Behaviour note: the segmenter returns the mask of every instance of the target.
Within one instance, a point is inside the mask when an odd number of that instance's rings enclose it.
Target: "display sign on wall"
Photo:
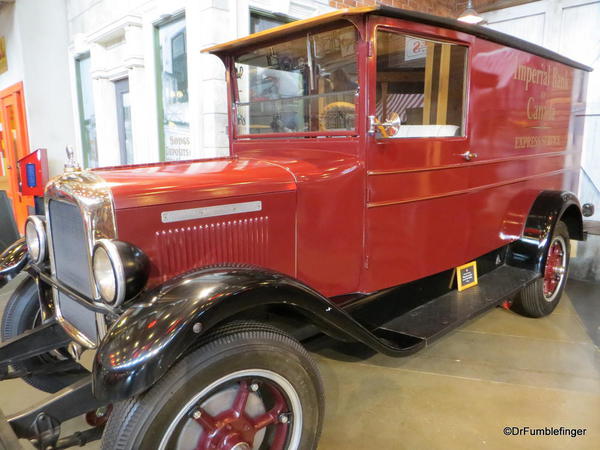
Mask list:
[[[0,36],[0,75],[8,70],[7,54],[6,47],[6,43],[5,38],[4,36]]]

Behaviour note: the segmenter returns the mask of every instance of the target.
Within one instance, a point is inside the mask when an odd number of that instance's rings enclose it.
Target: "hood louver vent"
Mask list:
[[[168,229],[156,233],[156,238],[158,242],[160,271],[163,281],[194,268],[216,264],[231,263],[260,265],[268,267],[267,253],[269,236],[269,218],[265,216],[253,218],[218,222],[196,226]]]

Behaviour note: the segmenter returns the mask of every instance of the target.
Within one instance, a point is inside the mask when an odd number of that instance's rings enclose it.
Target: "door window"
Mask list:
[[[466,46],[420,38],[403,34],[378,30],[377,35],[377,73],[375,119],[376,129],[379,138],[440,137],[464,136],[464,130],[467,54]]]

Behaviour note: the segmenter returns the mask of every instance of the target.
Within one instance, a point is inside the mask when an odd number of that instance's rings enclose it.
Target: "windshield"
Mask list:
[[[353,25],[325,32],[311,34],[286,42],[254,50],[236,58],[238,96],[237,107],[237,135],[247,135],[277,133],[340,132],[354,130],[355,126],[358,79],[356,56],[357,33]]]

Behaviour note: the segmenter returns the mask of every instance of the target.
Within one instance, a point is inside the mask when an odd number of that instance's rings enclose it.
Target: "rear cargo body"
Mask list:
[[[467,63],[465,133],[462,137],[383,139],[367,145],[367,230],[370,265],[362,284],[363,291],[371,291],[421,278],[456,266],[521,237],[525,220],[535,198],[544,190],[577,191],[581,154],[583,118],[579,115],[584,109],[586,72],[552,60],[464,33],[391,18],[373,17],[371,26],[465,46],[468,50]],[[460,155],[469,151],[478,156],[467,162]],[[375,99],[375,88],[370,84],[371,99]],[[371,74],[377,69],[372,62]],[[368,114],[373,114],[373,101]]]

